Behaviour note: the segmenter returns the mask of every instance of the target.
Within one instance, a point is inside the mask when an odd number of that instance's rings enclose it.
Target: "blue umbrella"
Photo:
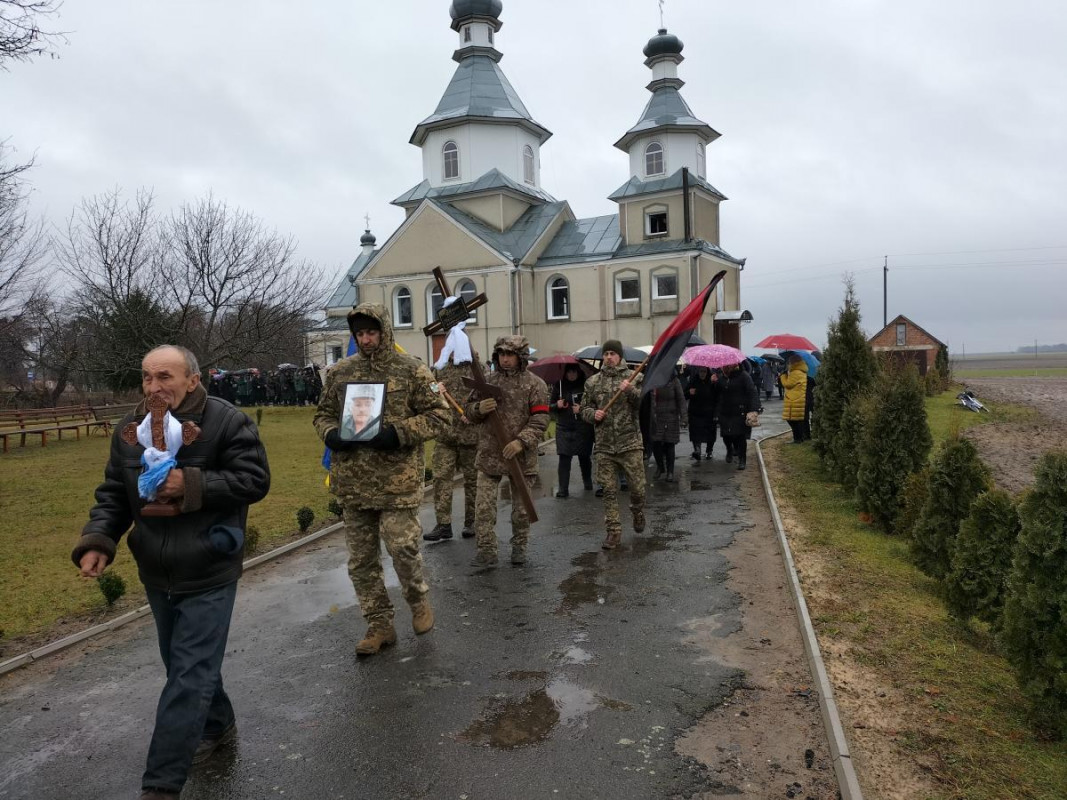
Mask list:
[[[758,364],[763,364],[767,362],[763,357],[752,355],[745,357],[750,361],[754,362]]]
[[[812,378],[816,377],[820,362],[810,351],[804,350],[780,350],[779,354],[787,359],[794,354],[804,360],[808,366],[808,373]]]

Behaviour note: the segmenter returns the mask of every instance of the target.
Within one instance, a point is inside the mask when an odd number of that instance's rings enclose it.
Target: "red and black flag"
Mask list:
[[[716,274],[707,286],[692,300],[663,332],[657,340],[647,360],[642,394],[667,385],[675,371],[676,365],[698,326],[708,301],[718,284],[727,275],[724,269]]]

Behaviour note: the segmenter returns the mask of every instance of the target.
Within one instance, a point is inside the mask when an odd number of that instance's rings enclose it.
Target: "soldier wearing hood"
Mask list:
[[[348,324],[357,345],[357,353],[336,363],[328,373],[314,420],[317,433],[331,449],[330,489],[339,498],[344,511],[350,574],[368,629],[355,651],[360,655],[376,654],[381,647],[395,643],[394,612],[385,587],[380,556],[380,542],[384,541],[396,569],[405,598],[411,607],[415,634],[427,633],[434,625],[419,547],[421,532],[418,516],[424,477],[423,443],[438,436],[448,425],[448,410],[443,399],[432,390],[433,376],[421,361],[396,350],[390,317],[383,305],[363,303],[348,313]],[[343,439],[339,428],[346,387],[349,382],[369,382],[385,384],[385,399],[378,434],[365,442]]]
[[[645,497],[646,483],[642,434],[639,421],[640,396],[640,376],[636,377],[622,359],[623,348],[619,340],[607,340],[602,346],[602,370],[587,381],[581,411],[582,419],[596,426],[594,452],[597,457],[597,480],[604,488],[604,500],[606,537],[602,547],[608,550],[616,548],[621,540],[621,522],[619,513],[616,476],[618,470],[623,471],[629,483],[630,503],[634,531],[641,534],[645,527]],[[604,409],[619,390],[622,394],[609,410]]]
[[[497,442],[489,424],[481,425],[475,463],[478,473],[475,527],[478,551],[471,565],[486,569],[496,567],[498,544],[495,530],[499,482],[508,471],[506,459],[519,458],[528,487],[532,487],[537,475],[538,446],[543,439],[549,420],[549,391],[544,381],[527,370],[529,358],[529,343],[525,336],[512,335],[498,338],[491,355],[495,370],[487,378],[487,383],[499,387],[503,393],[499,401],[491,397],[480,400],[475,392],[467,406],[468,416],[475,422],[483,422],[494,409],[501,419],[509,441],[502,447]],[[512,546],[511,563],[518,566],[525,563],[530,521],[518,496],[517,487],[512,486]]]

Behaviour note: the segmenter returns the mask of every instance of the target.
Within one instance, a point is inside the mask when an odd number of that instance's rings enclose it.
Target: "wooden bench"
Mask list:
[[[0,412],[0,438],[3,452],[8,452],[10,439],[16,436],[20,437],[20,446],[25,447],[27,436],[40,436],[42,446],[47,446],[48,434],[55,433],[60,440],[64,431],[74,431],[78,440],[82,429],[89,435],[93,430],[100,430],[106,434],[110,432],[112,424],[110,417],[99,418],[89,404],[40,409],[27,409],[11,410]]]

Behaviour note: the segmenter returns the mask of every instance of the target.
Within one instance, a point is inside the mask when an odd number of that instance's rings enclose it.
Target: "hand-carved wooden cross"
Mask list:
[[[488,303],[488,299],[483,292],[466,303],[461,296],[451,305],[440,309],[437,321],[422,328],[427,337],[442,332],[447,332],[456,325],[468,319],[471,311]],[[505,459],[514,489],[519,495],[531,524],[539,519],[518,457]],[[480,362],[473,357],[470,364],[471,378],[464,378],[464,383],[478,392],[480,396],[498,398],[502,396],[500,388],[488,383],[485,379]],[[494,410],[486,417],[498,446],[502,449],[510,440],[501,418]],[[445,299],[453,296],[441,268],[435,267],[432,273]]]
[[[152,447],[164,452],[167,448],[164,426],[166,415],[169,409],[167,401],[162,395],[156,394],[146,398],[146,408],[151,421]],[[180,505],[164,500],[160,500],[144,505],[141,509],[141,515],[150,517],[175,516],[180,513]],[[190,444],[200,436],[200,429],[193,421],[182,422],[182,444]],[[130,445],[138,444],[136,423],[129,423],[122,432],[121,438]]]

